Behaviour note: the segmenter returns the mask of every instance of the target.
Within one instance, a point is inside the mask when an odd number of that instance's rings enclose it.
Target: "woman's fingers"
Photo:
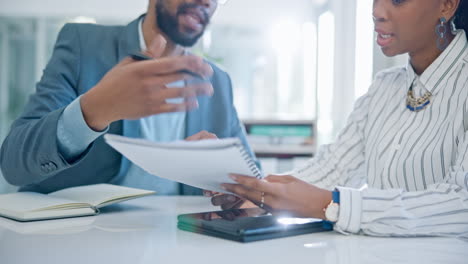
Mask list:
[[[203,190],[203,195],[206,197],[212,197],[216,195],[220,195],[222,193],[216,192],[215,192],[207,190]]]
[[[217,206],[221,206],[225,204],[232,204],[237,202],[241,199],[231,194],[222,194],[220,195],[213,196],[211,200],[213,205]]]
[[[269,182],[274,183],[288,183],[292,181],[294,179],[289,175],[270,175],[264,178],[264,179]]]
[[[234,174],[230,174],[229,177],[238,183],[256,191],[265,192],[272,192],[273,187],[271,183],[270,183],[265,180],[258,179],[254,177],[242,175]]]
[[[273,196],[271,195],[267,192],[263,192],[262,196],[262,192],[257,190],[251,189],[243,185],[239,184],[229,184],[225,183],[227,184],[222,184],[222,187],[226,189],[226,190],[246,199],[261,207],[264,207],[271,208],[271,204],[270,204],[273,200]],[[262,205],[262,199],[263,201],[263,206]],[[263,195],[263,200],[262,198]]]
[[[221,208],[224,210],[232,209],[236,209],[240,208],[243,204],[245,200],[238,198],[238,200],[234,202],[230,203],[226,203],[221,205]]]

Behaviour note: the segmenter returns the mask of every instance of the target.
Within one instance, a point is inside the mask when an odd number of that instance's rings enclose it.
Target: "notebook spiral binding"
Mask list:
[[[249,154],[245,149],[243,145],[241,144],[236,144],[241,154],[242,158],[246,161],[249,168],[257,179],[262,179],[263,177],[262,173],[261,173],[256,164],[252,159]]]

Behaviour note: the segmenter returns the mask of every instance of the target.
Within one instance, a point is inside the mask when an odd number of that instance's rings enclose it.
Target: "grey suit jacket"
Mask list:
[[[47,193],[68,187],[101,183],[115,183],[125,176],[129,167],[129,162],[105,143],[101,137],[91,144],[84,154],[72,163],[67,162],[58,150],[57,141],[57,123],[65,107],[78,97],[96,85],[107,72],[131,52],[139,51],[138,30],[138,19],[125,26],[106,26],[86,24],[66,24],[59,34],[52,56],[34,93],[30,98],[23,113],[14,123],[0,150],[0,166],[6,180],[13,185],[21,186],[20,190]],[[214,133],[219,137],[239,137],[253,156],[247,144],[243,127],[239,120],[233,104],[232,86],[229,76],[215,65],[211,64],[215,72],[211,80],[215,91],[213,97],[199,97],[199,109],[187,113],[186,124],[186,136],[192,135],[202,130]],[[111,123],[109,133],[117,134],[137,138],[139,125],[138,120],[124,120]],[[201,190],[181,185],[180,194],[200,194]]]

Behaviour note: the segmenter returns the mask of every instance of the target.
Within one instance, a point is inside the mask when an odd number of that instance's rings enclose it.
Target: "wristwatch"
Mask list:
[[[338,221],[340,206],[339,207],[340,201],[340,194],[338,190],[336,190],[332,192],[332,199],[329,205],[324,209],[326,220],[334,223]]]

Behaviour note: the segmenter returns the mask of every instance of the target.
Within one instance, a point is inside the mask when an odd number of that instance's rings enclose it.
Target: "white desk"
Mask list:
[[[249,263],[259,264],[268,263],[344,263],[348,264],[357,263],[452,263],[468,263],[468,243],[453,238],[376,238],[361,236],[346,236],[332,232],[320,233],[256,242],[244,244],[178,230],[176,214],[214,210],[206,197],[160,197],[154,196],[139,199],[112,206],[106,209],[98,216],[28,223],[20,223],[0,218],[0,264],[42,263],[46,264],[65,263],[149,263],[153,264],[170,263],[238,264]]]

